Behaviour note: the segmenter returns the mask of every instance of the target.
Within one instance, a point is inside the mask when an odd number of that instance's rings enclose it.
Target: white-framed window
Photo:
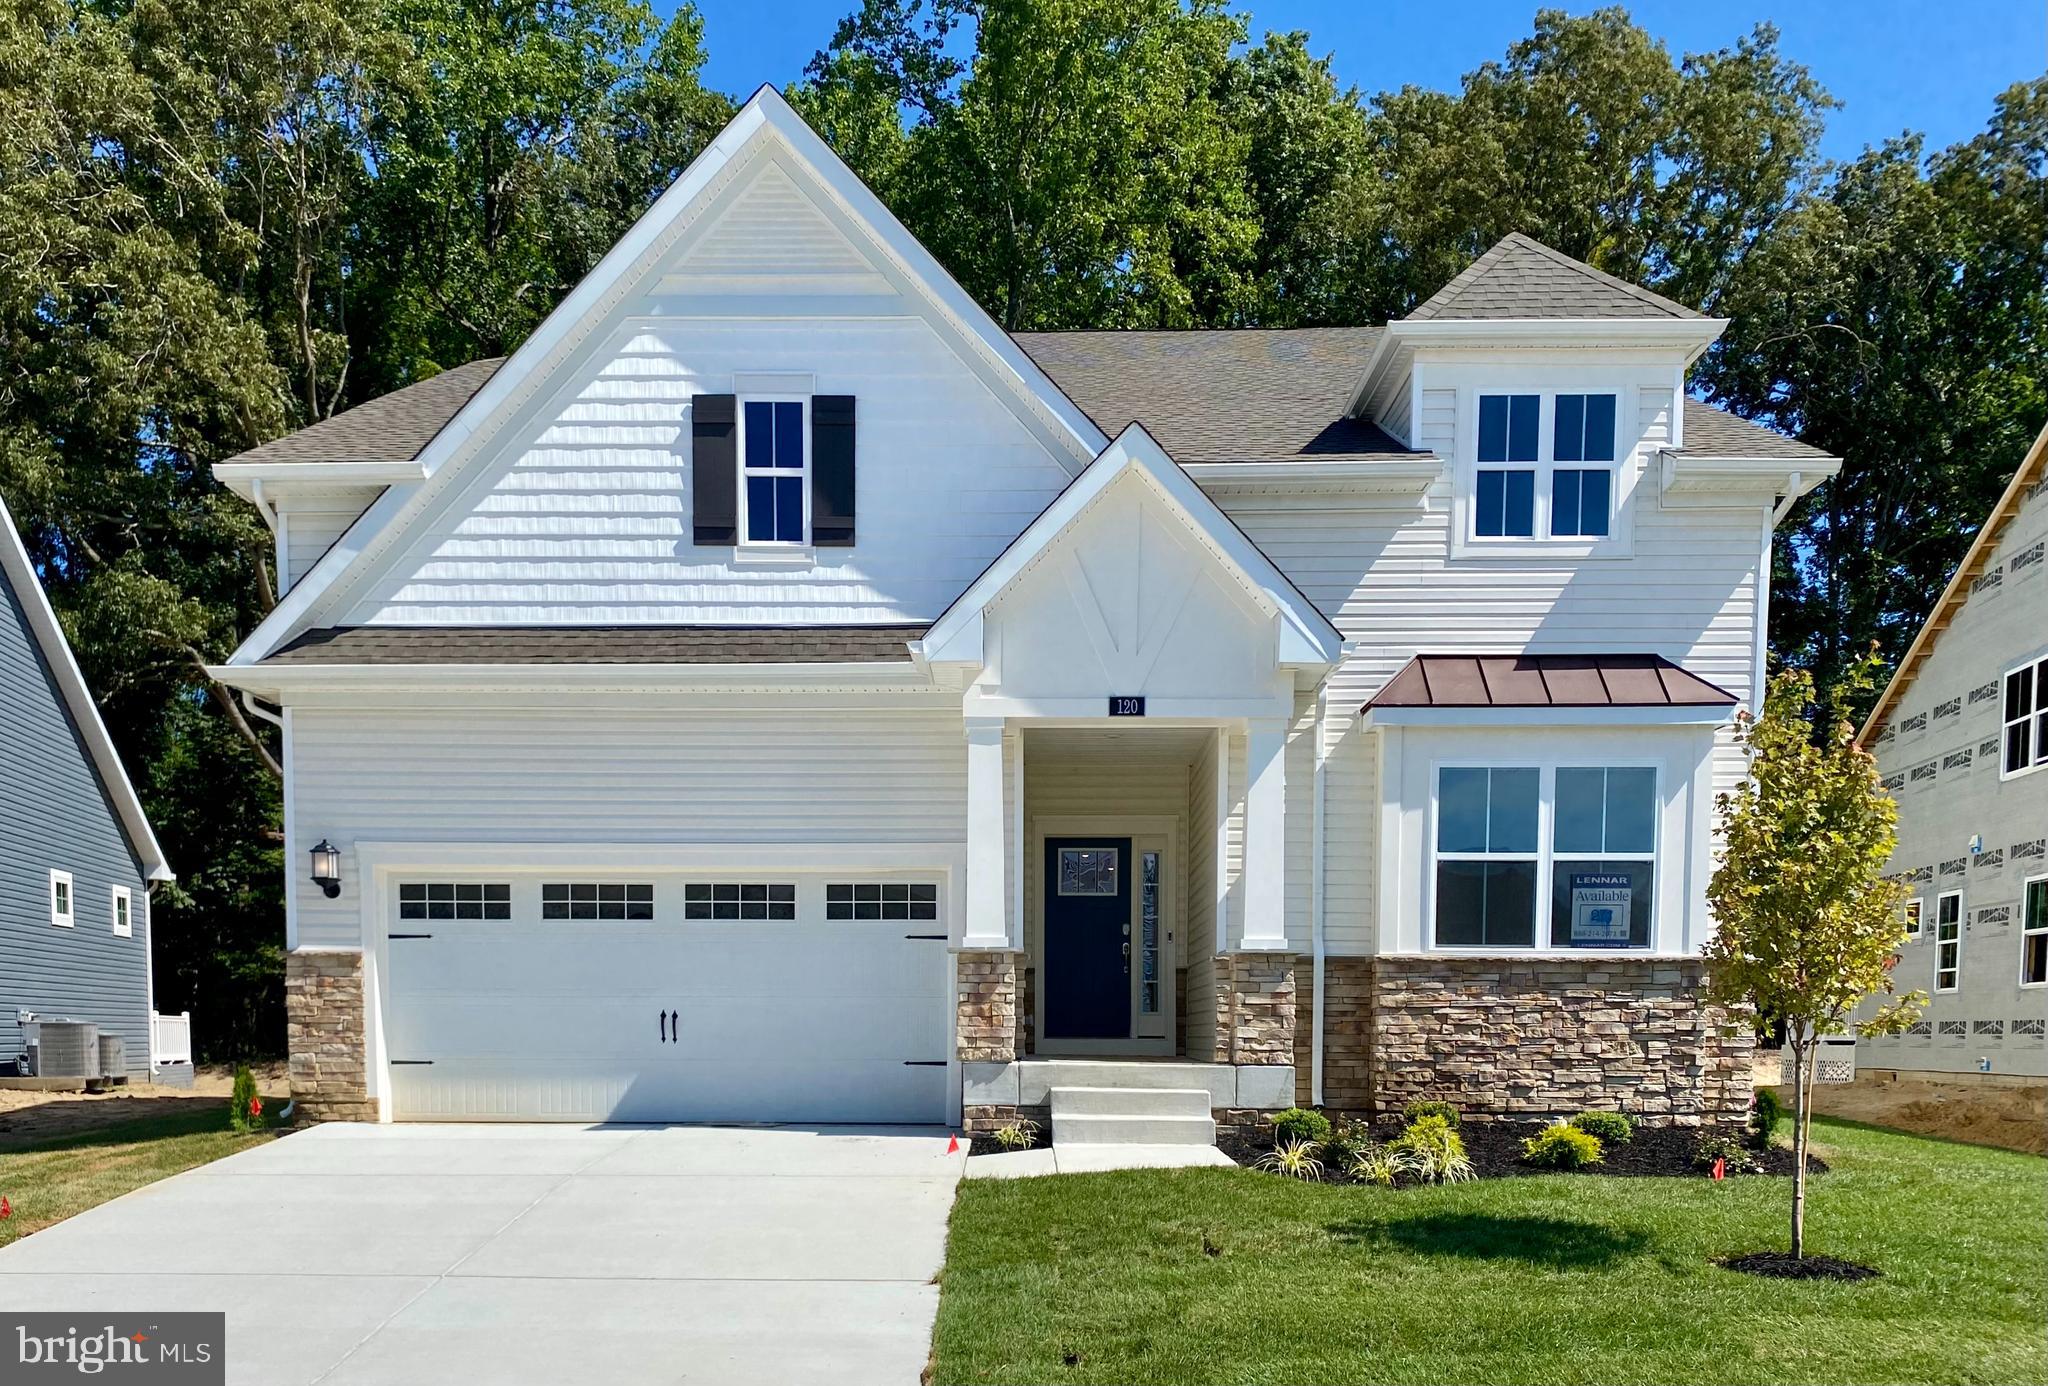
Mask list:
[[[566,920],[589,921],[648,921],[654,919],[653,886],[648,883],[577,882],[573,883],[543,883],[542,888],[542,919],[548,921]]]
[[[2027,987],[2048,986],[2048,875],[2031,877],[2023,882],[2020,905],[2021,917],[2021,962],[2020,985]]]
[[[1472,540],[1603,539],[1613,534],[1616,485],[1618,395],[1610,392],[1480,393],[1477,403],[1476,463],[1471,526]]]
[[[684,919],[690,921],[793,921],[796,916],[795,884],[788,882],[691,882],[684,885]]]
[[[1645,765],[1508,766],[1443,764],[1436,769],[1433,943],[1443,949],[1649,949],[1653,942],[1658,806],[1657,771]]]
[[[739,519],[741,543],[749,547],[802,547],[810,542],[810,400],[805,396],[753,395],[739,400],[738,446],[740,457]]]
[[[406,882],[399,885],[399,918],[404,921],[450,920],[509,921],[511,917],[511,885],[507,882]]]
[[[2048,656],[2037,656],[2005,672],[2002,677],[2002,737],[2001,778],[2009,778],[2048,766]]]
[[[872,920],[928,922],[937,920],[937,885],[928,883],[882,882],[853,882],[849,883],[827,883],[825,891],[827,921],[863,921]]]
[[[132,911],[133,905],[131,888],[121,885],[114,885],[111,889],[111,930],[114,935],[122,937],[132,937],[133,929]]]
[[[1935,928],[1936,953],[1934,990],[1940,993],[1959,990],[1963,891],[1942,892],[1937,899],[1937,916]]]
[[[71,929],[75,923],[75,905],[73,876],[68,872],[52,869],[49,874],[50,886],[49,900],[52,926]]]
[[[1904,931],[1908,940],[1917,940],[1921,935],[1925,901],[1923,897],[1913,897],[1904,901],[1901,908]]]

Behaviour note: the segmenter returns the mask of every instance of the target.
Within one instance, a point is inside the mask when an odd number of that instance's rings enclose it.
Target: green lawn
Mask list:
[[[12,1216],[0,1222],[0,1246],[149,1183],[274,1138],[275,1132],[235,1133],[226,1129],[227,1103],[193,1099],[174,1112],[0,1152],[0,1194],[11,1200]]]
[[[1709,1258],[1784,1245],[1791,1181],[1550,1176],[1401,1191],[1299,1184],[1247,1171],[1205,1169],[963,1182],[953,1216],[935,1339],[935,1382],[1598,1382],[2040,1382],[2048,1379],[2043,1312],[2048,1279],[2048,1160],[1845,1124],[1816,1122],[1816,1138],[1835,1168],[1811,1183],[1808,1248],[1877,1266],[1884,1278],[1856,1285],[1762,1280],[1718,1269]]]

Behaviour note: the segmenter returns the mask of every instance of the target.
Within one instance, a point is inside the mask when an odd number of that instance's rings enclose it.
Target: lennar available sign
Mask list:
[[[222,1386],[225,1381],[225,1314],[218,1312],[141,1313],[127,1314],[42,1312],[38,1313],[0,1313],[0,1383],[74,1382],[82,1376],[101,1382],[147,1382],[167,1386]]]
[[[1629,942],[1632,907],[1632,877],[1626,873],[1575,873],[1570,874],[1571,922],[1571,942],[1574,946],[1625,945]]]

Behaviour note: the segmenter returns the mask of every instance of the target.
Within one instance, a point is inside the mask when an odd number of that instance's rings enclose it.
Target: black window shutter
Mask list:
[[[736,396],[700,394],[692,401],[692,492],[694,544],[711,546],[731,546],[737,542]]]
[[[856,452],[856,417],[854,395],[816,395],[811,400],[812,442],[811,516],[813,545],[824,547],[847,547],[855,544]]]

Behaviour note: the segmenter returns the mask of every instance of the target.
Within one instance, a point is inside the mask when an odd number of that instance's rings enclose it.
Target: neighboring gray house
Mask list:
[[[1896,974],[1899,990],[1924,990],[1931,1004],[1906,1035],[1860,1041],[1859,1067],[1901,1071],[2048,1076],[2048,560],[2048,481],[2044,481],[2045,429],[1990,515],[1862,731],[1900,808],[1894,870],[1910,884],[1908,936]]]
[[[150,1073],[151,944],[148,884],[173,879],[4,503],[0,503],[0,1065],[22,1052],[21,1012],[90,1022],[122,1038],[130,1075]]]

